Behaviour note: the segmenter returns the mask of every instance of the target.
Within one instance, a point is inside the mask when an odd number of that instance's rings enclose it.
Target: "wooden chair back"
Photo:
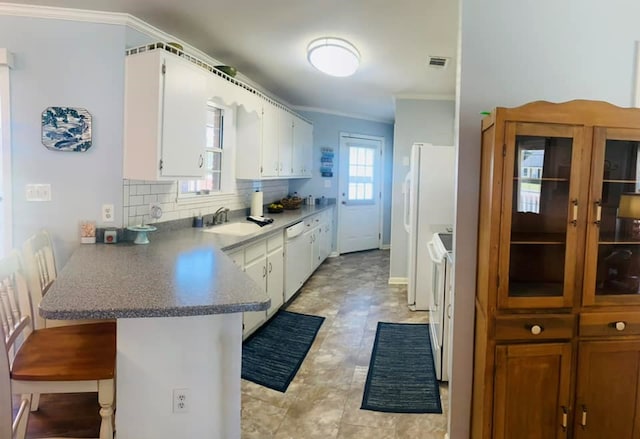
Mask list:
[[[57,272],[52,242],[50,236],[46,230],[42,230],[29,238],[24,244],[22,255],[29,288],[32,298],[34,308],[33,316],[35,328],[39,329],[46,326],[45,321],[35,310],[42,299],[50,287],[57,277]]]
[[[26,279],[23,272],[18,251],[12,251],[10,255],[0,261],[0,339],[2,343],[2,348],[0,354],[0,438],[23,438],[26,433],[30,401],[28,396],[22,399],[15,421],[12,420],[12,397],[10,372],[13,359],[20,345],[33,329],[31,325],[31,308]]]

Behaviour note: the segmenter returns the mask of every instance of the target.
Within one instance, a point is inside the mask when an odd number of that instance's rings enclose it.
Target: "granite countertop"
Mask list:
[[[264,291],[222,252],[237,248],[279,231],[314,214],[333,207],[329,206],[305,206],[298,210],[269,215],[275,222],[254,233],[243,236],[233,236],[204,232],[202,228],[192,228],[149,234],[150,244],[136,245],[131,243],[80,245],[62,270],[40,304],[40,314],[47,319],[96,319],[189,316],[268,310],[270,300]]]

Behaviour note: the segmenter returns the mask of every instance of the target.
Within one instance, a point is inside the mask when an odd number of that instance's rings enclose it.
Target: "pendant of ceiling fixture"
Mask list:
[[[360,60],[360,55],[357,49],[349,42],[341,38],[327,37],[323,37],[314,40],[308,45],[307,52],[307,56],[309,61],[315,68],[324,73],[332,76],[341,77],[351,76],[358,69]]]

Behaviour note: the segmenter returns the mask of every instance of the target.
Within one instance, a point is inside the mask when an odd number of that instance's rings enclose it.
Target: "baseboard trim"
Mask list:
[[[404,277],[389,277],[388,284],[393,285],[404,285],[408,284],[408,278]]]
[[[391,247],[390,244],[384,244],[380,246],[380,250],[390,250]]]
[[[329,255],[328,257],[333,258],[340,256],[340,255],[341,254],[336,251],[332,251]]]

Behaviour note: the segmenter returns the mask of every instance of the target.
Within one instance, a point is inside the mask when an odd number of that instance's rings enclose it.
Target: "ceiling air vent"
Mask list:
[[[446,68],[447,64],[448,64],[449,58],[443,57],[433,56],[429,56],[428,59],[428,65],[429,67],[442,69]]]

